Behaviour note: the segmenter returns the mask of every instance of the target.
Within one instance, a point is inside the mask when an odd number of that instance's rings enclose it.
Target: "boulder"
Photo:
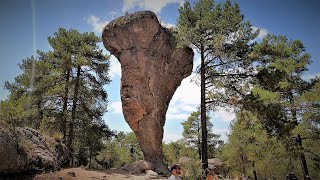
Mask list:
[[[187,157],[181,157],[178,161],[179,164],[184,164],[194,159]]]
[[[153,177],[157,177],[159,175],[157,173],[151,170],[146,170],[146,172],[145,172],[147,176]]]
[[[55,141],[53,138],[44,136],[37,131],[30,128],[16,128],[15,134],[1,127],[0,128],[0,169],[0,174],[4,174],[7,175],[26,172],[38,171],[51,170],[55,170],[67,161],[68,157],[68,153],[67,149],[65,145]]]
[[[223,163],[223,161],[218,158],[214,158],[212,159],[208,159],[208,169],[212,172],[213,172],[218,175],[221,174],[225,173],[224,172],[225,166]]]
[[[139,174],[144,173],[148,170],[154,170],[155,168],[152,163],[147,161],[142,160],[138,160],[140,161],[137,161],[129,165],[126,169],[128,171],[134,174]]]
[[[163,161],[162,147],[163,131],[163,127],[165,123],[166,112],[173,94],[180,85],[182,80],[191,74],[193,65],[193,51],[189,48],[177,48],[177,42],[171,31],[161,26],[155,14],[149,11],[141,11],[123,16],[111,22],[104,27],[102,37],[105,48],[116,56],[121,64],[122,75],[121,80],[121,97],[124,116],[126,121],[135,133],[138,140],[145,159],[153,164],[157,173],[169,175],[170,173]]]

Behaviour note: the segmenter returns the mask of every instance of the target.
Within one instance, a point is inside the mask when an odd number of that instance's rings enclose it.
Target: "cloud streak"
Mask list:
[[[110,60],[110,69],[109,73],[112,80],[115,76],[117,76],[121,77],[121,65],[117,58],[115,56],[111,55]]]
[[[122,103],[119,101],[115,102],[112,102],[109,106],[110,113],[118,114],[122,114]]]
[[[313,79],[317,77],[320,77],[320,72],[317,73],[305,75],[302,75],[302,79],[307,81],[311,81],[309,80]]]
[[[259,29],[260,30],[258,35],[256,39],[261,40],[262,39],[269,33],[267,29],[259,27],[253,26],[252,25],[252,30],[255,31],[257,31]]]
[[[178,3],[181,5],[184,1],[182,0],[144,0],[124,0],[123,3],[122,11],[125,12],[126,12],[137,7],[143,10],[148,10],[152,11],[156,13],[160,13],[163,8],[169,4]]]
[[[102,33],[102,31],[105,26],[106,25],[110,22],[108,21],[102,21],[99,17],[92,15],[90,16],[87,18],[86,17],[86,22],[93,27],[93,31],[97,33]]]
[[[215,111],[211,113],[213,114],[211,115],[213,120],[215,121],[230,122],[235,119],[235,114],[232,110],[229,112],[221,108],[219,108]]]

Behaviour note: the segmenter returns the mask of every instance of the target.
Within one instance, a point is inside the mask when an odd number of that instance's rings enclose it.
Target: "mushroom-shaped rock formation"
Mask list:
[[[193,63],[193,51],[189,48],[177,48],[176,40],[171,31],[161,26],[155,14],[149,11],[143,11],[126,15],[118,18],[106,25],[104,28],[102,36],[105,48],[118,58],[121,64],[122,73],[121,84],[121,97],[124,116],[128,124],[135,133],[138,140],[145,159],[153,164],[156,172],[166,175],[170,173],[165,165],[163,161],[162,149],[163,129],[167,109],[172,96],[183,79],[191,74]]]

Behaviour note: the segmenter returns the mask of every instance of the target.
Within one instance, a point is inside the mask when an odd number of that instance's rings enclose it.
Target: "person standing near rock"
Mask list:
[[[181,169],[179,165],[177,164],[176,164],[170,167],[172,168],[170,168],[172,175],[167,179],[169,180],[181,180],[181,177],[179,176],[181,173]]]

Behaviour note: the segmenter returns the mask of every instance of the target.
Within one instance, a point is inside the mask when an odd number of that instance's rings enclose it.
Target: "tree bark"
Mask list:
[[[255,162],[253,160],[252,165],[253,170],[254,180],[255,180],[259,179],[257,178],[257,174],[255,168]]]
[[[63,108],[62,121],[61,128],[63,135],[63,139],[66,139],[67,123],[67,108],[68,100],[69,86],[70,70],[69,68],[68,70],[66,70],[65,86],[64,91],[63,104]]]
[[[43,117],[43,111],[41,109],[42,105],[41,107],[41,100],[37,102],[37,115],[35,125],[35,129],[39,130],[40,126],[41,126],[41,122]]]
[[[200,127],[200,122],[198,122],[198,128],[197,126],[198,130],[197,128],[198,132],[198,145],[197,143],[198,150],[199,158],[200,160],[202,156],[201,153],[202,155],[201,148],[201,140],[200,131],[201,125]]]
[[[207,129],[206,114],[205,95],[205,66],[204,47],[202,43],[201,46],[201,119],[202,137],[202,166],[203,170],[206,170],[208,168],[208,164],[207,147]]]
[[[76,83],[75,81],[74,94],[73,100],[72,111],[71,120],[69,126],[69,132],[68,147],[71,152],[72,154],[73,152],[72,148],[72,144],[74,137],[74,126],[76,110],[77,106],[78,96],[79,86],[81,67],[82,66],[78,65],[77,70]],[[72,155],[73,157],[73,154]]]
[[[297,137],[297,142],[299,146],[300,150],[300,154],[299,159],[300,157],[301,166],[303,171],[304,177],[304,179],[309,179],[306,177],[309,177],[309,174],[307,164],[303,150],[302,144],[302,140],[300,134],[298,134]]]

